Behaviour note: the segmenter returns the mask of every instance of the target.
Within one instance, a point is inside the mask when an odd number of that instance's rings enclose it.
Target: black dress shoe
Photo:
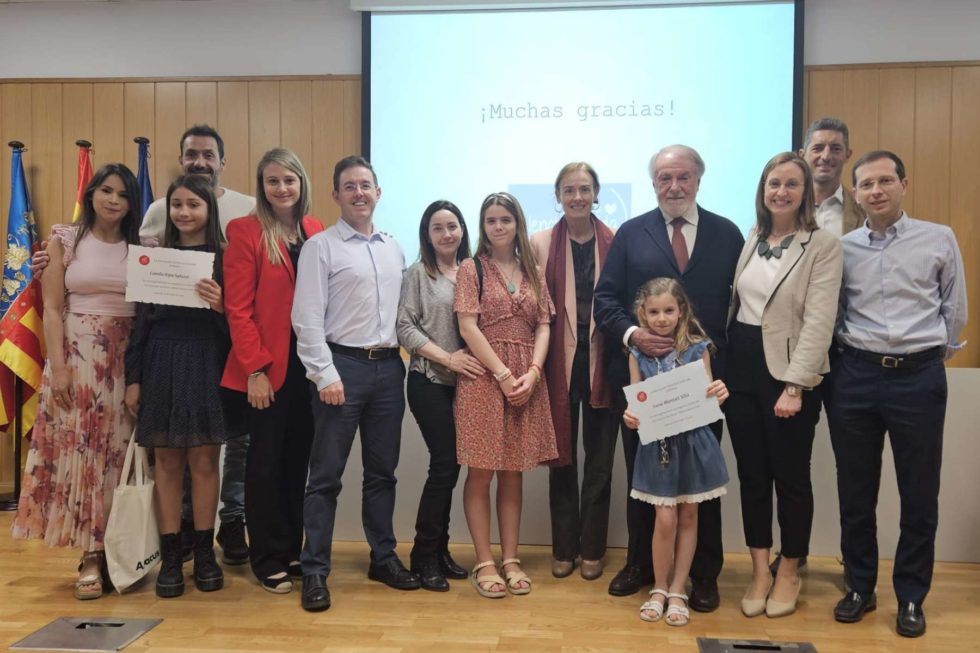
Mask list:
[[[317,574],[303,575],[302,586],[301,606],[304,610],[314,612],[324,611],[330,607],[330,595],[326,583],[326,576]]]
[[[469,575],[468,571],[456,563],[447,550],[439,554],[438,559],[439,566],[444,576],[450,579],[462,580],[467,579]]]
[[[413,590],[421,588],[421,582],[418,576],[406,569],[398,558],[393,558],[387,562],[382,564],[372,564],[369,568],[368,575],[369,579],[381,582],[392,588],[402,590]]]
[[[431,562],[418,566],[413,566],[412,573],[416,575],[420,581],[422,589],[440,592],[445,592],[450,590],[450,585],[439,564],[435,562]]]
[[[689,603],[690,608],[699,612],[712,612],[718,608],[720,604],[720,598],[716,579],[692,579]]]
[[[874,592],[863,595],[855,591],[851,591],[842,598],[837,604],[834,610],[834,617],[836,621],[844,623],[854,623],[860,621],[863,617],[865,613],[876,610],[876,596]]]
[[[617,596],[628,596],[637,593],[643,586],[653,584],[654,578],[652,570],[633,565],[627,564],[616,575],[610,583],[608,591],[610,595]]]
[[[898,634],[905,637],[918,637],[924,635],[926,628],[926,622],[922,607],[912,602],[899,603],[896,624],[896,629]]]

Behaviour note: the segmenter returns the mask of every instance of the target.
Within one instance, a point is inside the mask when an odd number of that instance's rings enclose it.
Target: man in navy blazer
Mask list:
[[[652,157],[649,169],[658,200],[658,208],[626,222],[616,233],[595,291],[594,308],[596,322],[607,337],[607,377],[619,389],[630,383],[625,347],[632,344],[649,356],[663,355],[673,347],[673,341],[637,327],[632,307],[639,286],[653,277],[669,277],[679,279],[692,303],[694,313],[718,349],[712,361],[712,373],[716,378],[723,375],[726,338],[726,319],[736,264],[745,240],[734,222],[698,207],[696,197],[705,168],[702,158],[692,147],[672,144]],[[689,605],[696,610],[710,612],[719,606],[717,578],[723,564],[720,500],[700,503],[697,548],[691,571],[692,589]],[[653,581],[651,545],[654,522],[654,506],[628,497],[627,522],[629,537],[626,565],[609,584],[610,595],[629,596]],[[632,479],[634,459],[639,445],[637,432],[622,427],[628,477]],[[616,410],[625,409],[625,397],[618,391]],[[722,430],[720,421],[711,426],[720,441]]]

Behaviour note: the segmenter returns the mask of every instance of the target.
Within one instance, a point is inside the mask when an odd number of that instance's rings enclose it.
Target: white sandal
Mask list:
[[[663,616],[666,602],[669,595],[666,590],[655,588],[648,593],[652,597],[641,605],[639,616],[642,620],[653,623],[659,621]],[[665,597],[663,601],[656,601],[652,598],[658,595]],[[647,615],[646,612],[652,612],[652,615]]]
[[[690,624],[690,613],[687,606],[688,596],[680,593],[667,593],[667,601],[673,598],[681,599],[685,605],[681,606],[675,605],[667,605],[664,620],[669,626],[681,627]],[[671,620],[671,616],[680,617],[677,619]]]
[[[495,591],[490,588],[496,585],[506,586],[504,579],[500,577],[496,570],[495,564],[493,560],[478,563],[472,570],[470,576],[471,583],[475,590],[482,596],[486,598],[504,598],[508,592],[504,589]],[[487,567],[494,567],[495,573],[479,576],[477,572]]]
[[[526,595],[530,593],[532,581],[522,569],[508,572],[505,570],[506,584],[508,591],[515,595]],[[516,558],[509,558],[502,561],[501,565],[501,569],[510,564],[521,565],[520,559]],[[526,582],[528,586],[522,587],[519,583]]]

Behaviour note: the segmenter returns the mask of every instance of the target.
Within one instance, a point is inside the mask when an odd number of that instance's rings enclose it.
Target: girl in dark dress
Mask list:
[[[156,583],[156,594],[161,597],[180,596],[184,591],[180,534],[180,510],[185,465],[190,467],[194,521],[194,580],[199,591],[219,590],[223,585],[223,574],[213,555],[214,523],[218,498],[220,445],[230,436],[220,389],[220,380],[229,348],[228,326],[224,316],[221,281],[221,251],[224,240],[219,225],[216,200],[208,183],[197,176],[184,176],[173,182],[167,192],[169,215],[162,246],[182,250],[215,253],[215,278],[199,279],[195,289],[208,308],[198,308],[153,304],[139,304],[134,332],[126,352],[126,405],[137,418],[137,441],[141,446],[154,448],[156,464],[155,482],[162,564]]]

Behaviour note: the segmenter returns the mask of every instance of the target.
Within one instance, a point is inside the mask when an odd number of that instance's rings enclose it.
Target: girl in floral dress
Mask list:
[[[125,389],[123,361],[135,310],[133,304],[125,301],[127,245],[137,243],[141,218],[137,180],[124,164],[108,164],[98,170],[84,191],[82,215],[75,225],[57,227],[48,247],[50,262],[41,280],[44,303],[44,330],[48,356],[41,385],[39,408],[25,468],[18,510],[11,530],[15,538],[42,538],[51,546],[82,548],[83,553],[74,592],[77,599],[98,599],[107,583],[104,561],[104,532],[114,489],[118,483],[133,422],[123,403]]]
[[[458,463],[469,466],[464,492],[464,509],[478,561],[470,580],[481,597],[494,598],[531,592],[531,581],[521,569],[517,553],[522,496],[522,472],[558,457],[547,387],[541,379],[554,309],[542,276],[535,263],[528,239],[525,218],[517,200],[507,193],[494,193],[484,200],[480,213],[479,240],[476,258],[463,261],[458,271],[455,304],[461,334],[469,350],[490,372],[473,378],[458,376],[455,409]],[[498,574],[490,550],[490,484],[497,475],[497,511],[503,560],[501,564],[507,583]]]

